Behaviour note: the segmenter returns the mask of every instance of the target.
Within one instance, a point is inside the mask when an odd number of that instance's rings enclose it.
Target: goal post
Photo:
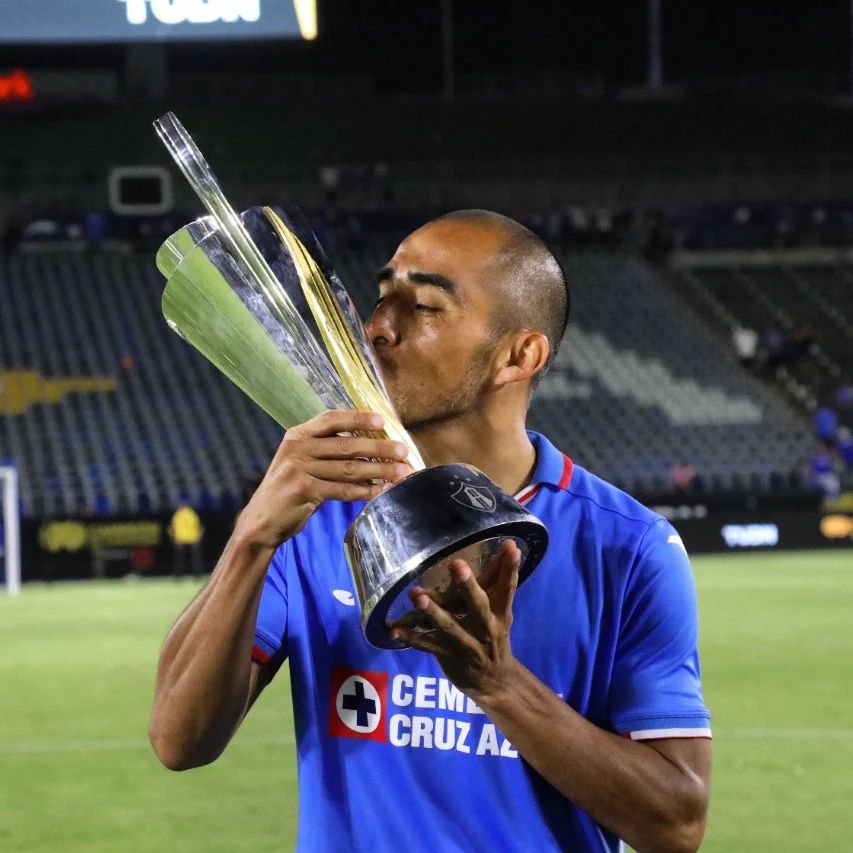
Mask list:
[[[15,595],[19,592],[21,577],[19,504],[18,473],[16,468],[9,466],[0,466],[0,562],[5,580],[5,589],[9,595]]]

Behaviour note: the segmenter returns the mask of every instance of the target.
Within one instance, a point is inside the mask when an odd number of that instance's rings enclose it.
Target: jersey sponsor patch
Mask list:
[[[387,742],[387,722],[386,717],[388,674],[384,672],[362,671],[339,666],[333,669],[329,716],[329,735],[333,736]]]
[[[400,748],[450,750],[475,756],[494,756],[502,758],[517,758],[518,754],[512,745],[486,717],[479,707],[446,678],[399,673],[394,676],[389,689],[389,676],[386,672],[363,671],[337,666],[332,671],[329,732],[330,736],[374,740]]]

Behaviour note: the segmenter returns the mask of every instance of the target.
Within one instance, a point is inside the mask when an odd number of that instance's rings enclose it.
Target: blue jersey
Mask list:
[[[257,620],[254,657],[275,665],[289,658],[296,729],[300,796],[298,850],[431,851],[617,851],[621,842],[566,799],[532,769],[475,704],[446,679],[433,656],[415,650],[376,650],[365,641],[342,543],[345,531],[363,505],[327,502],[312,517],[302,532],[279,548],[268,570]],[[516,497],[547,525],[551,540],[545,558],[515,595],[511,643],[514,656],[578,712],[602,729],[636,739],[710,736],[709,715],[703,703],[699,672],[695,592],[689,562],[680,538],[666,520],[572,462],[541,435],[529,433],[538,454],[532,484]]]

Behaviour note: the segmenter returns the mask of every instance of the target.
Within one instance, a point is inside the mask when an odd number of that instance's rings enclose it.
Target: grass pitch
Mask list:
[[[291,709],[285,670],[260,701],[222,759],[212,766],[180,775],[162,769],[147,746],[146,727],[156,658],[162,637],[194,590],[189,583],[153,581],[134,585],[120,583],[26,586],[16,601],[0,597],[0,851],[259,851],[291,849],[295,838],[297,795]],[[853,829],[853,551],[791,554],[754,554],[694,559],[701,613],[703,679],[716,735],[711,815],[704,851],[816,851],[848,849]]]

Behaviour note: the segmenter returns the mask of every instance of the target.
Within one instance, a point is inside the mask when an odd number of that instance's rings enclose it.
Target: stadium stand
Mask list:
[[[4,384],[0,394],[0,444],[20,466],[24,516],[169,511],[183,493],[200,509],[235,508],[245,482],[263,471],[280,439],[280,429],[202,357],[169,330],[158,309],[163,283],[148,254],[52,251],[19,254],[0,260],[0,367]],[[687,464],[696,474],[690,488],[704,490],[766,490],[794,485],[810,447],[809,423],[773,388],[740,366],[726,344],[663,283],[660,271],[632,253],[562,251],[562,260],[572,282],[575,308],[561,355],[535,397],[531,421],[570,451],[579,463],[639,494],[672,491],[672,468]],[[364,315],[373,306],[373,274],[388,256],[379,248],[336,252],[338,270]]]
[[[583,465],[637,493],[671,490],[672,467],[686,464],[696,470],[694,487],[707,491],[772,490],[799,483],[799,467],[811,448],[807,424],[780,395],[741,368],[731,351],[706,328],[703,318],[692,312],[663,284],[660,271],[634,255],[607,253],[581,253],[562,257],[574,285],[575,317],[552,375],[543,382],[533,421],[549,430],[564,423],[562,439]],[[579,400],[570,390],[582,388]]]
[[[607,99],[562,98],[544,94],[486,99],[467,97],[453,103],[427,98],[389,100],[353,93],[294,100],[299,85],[264,74],[243,86],[217,82],[215,73],[176,75],[174,96],[168,102],[211,158],[230,198],[236,204],[291,198],[306,207],[325,202],[319,170],[332,165],[344,171],[335,203],[353,209],[366,204],[510,207],[521,205],[541,208],[568,200],[578,203],[616,206],[631,203],[695,204],[747,198],[849,198],[853,190],[853,171],[845,113],[829,108],[823,99],[730,98],[694,102],[622,103],[617,111]],[[129,101],[121,105],[101,105],[54,113],[49,121],[27,113],[4,125],[4,149],[0,156],[0,220],[7,186],[11,198],[63,199],[92,210],[106,208],[106,173],[112,164],[166,164],[149,124],[160,108],[152,103]],[[392,193],[365,192],[363,175],[380,163],[386,168]],[[180,205],[192,199],[188,186],[176,182],[176,198]],[[113,128],[126,128],[118,153]],[[384,132],[393,113],[394,133]],[[275,109],[276,83],[283,91]],[[27,157],[10,157],[6,152],[25,152]]]
[[[853,374],[853,268],[847,263],[831,260],[820,265],[795,253],[788,259],[777,253],[770,258],[721,256],[713,265],[681,269],[681,280],[685,290],[707,306],[718,328],[731,330],[738,325],[754,329],[764,343],[764,369],[777,379],[806,410],[810,411],[833,400],[840,384]]]
[[[162,283],[149,258],[114,253],[91,257],[70,252],[12,257],[2,261],[2,358],[4,382],[1,447],[8,447],[21,470],[21,492],[24,514],[45,517],[75,513],[134,513],[172,508],[184,492],[203,508],[236,506],[245,476],[268,462],[270,448],[275,446],[278,429],[203,358],[168,330],[158,310]],[[19,414],[11,411],[10,388],[23,373],[36,374]],[[102,377],[103,387],[75,389],[83,377]],[[56,383],[65,378],[66,393]]]

